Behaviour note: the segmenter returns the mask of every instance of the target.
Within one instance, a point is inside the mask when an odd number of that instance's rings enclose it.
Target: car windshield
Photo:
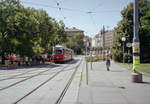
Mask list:
[[[55,54],[62,54],[62,50],[55,50]]]

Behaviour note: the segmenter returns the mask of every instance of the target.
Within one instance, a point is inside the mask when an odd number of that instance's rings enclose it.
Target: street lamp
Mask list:
[[[124,43],[126,40],[126,38],[124,37],[122,37],[123,47],[123,64],[124,62]]]
[[[103,25],[103,30],[102,28],[101,33],[103,37],[103,58],[105,61],[105,27]]]
[[[85,46],[86,50],[85,51],[85,58],[87,55],[87,39],[85,38],[83,39]]]

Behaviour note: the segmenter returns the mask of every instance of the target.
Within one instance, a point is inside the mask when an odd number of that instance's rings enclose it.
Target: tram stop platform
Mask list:
[[[86,70],[84,70],[82,76],[82,80],[81,85],[79,89],[78,102],[77,104],[150,104],[150,77],[147,77],[143,75],[143,82],[141,83],[133,83],[132,81],[131,72],[127,69],[120,66],[116,64],[112,61],[111,64],[110,71],[107,71],[106,69],[105,62],[93,62],[92,64],[92,68],[91,70],[91,65],[89,62],[88,67],[88,85],[87,82],[87,75]]]

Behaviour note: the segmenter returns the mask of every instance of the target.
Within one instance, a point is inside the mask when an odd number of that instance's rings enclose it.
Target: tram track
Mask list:
[[[14,69],[10,69],[6,70],[8,69],[2,70],[0,70],[0,77],[4,75],[9,75],[16,74],[20,73],[19,74],[23,72],[21,71],[26,71],[28,69],[32,68],[33,71],[37,69],[37,66],[39,66],[39,68],[42,68],[44,66],[40,65],[42,66],[39,65],[35,66],[31,67],[33,66],[29,67],[31,66],[27,67],[25,67]],[[48,66],[48,65],[47,64],[47,66]],[[31,71],[31,70],[30,69],[30,71]]]
[[[23,96],[12,104],[17,104],[31,94],[44,85],[54,78],[62,72],[67,71],[65,70],[61,70],[57,72],[52,76],[50,77],[45,81],[43,82],[35,88]],[[60,104],[60,103],[68,89],[76,73],[78,68],[80,65],[82,61],[81,59],[79,63],[75,68],[75,69],[72,74],[71,77],[67,83],[65,87],[56,101],[56,103],[54,104]],[[67,70],[71,69],[73,68],[70,68]]]
[[[2,91],[9,88],[14,86],[25,81],[37,76],[41,75],[41,74],[49,71],[50,69],[49,67],[49,69],[42,71],[34,75],[28,77],[22,80],[16,82],[5,87],[1,88],[0,87],[0,91]],[[59,70],[64,70],[66,68],[70,66],[71,65],[68,65],[64,67]],[[10,77],[9,79],[11,79]]]
[[[13,79],[14,78],[19,76],[21,76],[29,73],[29,72],[38,71],[42,69],[38,69],[38,68],[31,70],[19,74],[13,75],[12,76],[3,79],[0,79],[0,83],[1,81],[5,81],[5,80]],[[42,70],[43,70],[43,69]]]
[[[56,73],[51,77],[45,81],[35,88],[22,97],[13,103],[14,104],[16,104],[31,94],[39,88],[45,84],[56,76],[61,72],[64,70],[60,70],[60,71]]]
[[[78,69],[78,68],[80,65],[82,61],[82,59],[78,65],[77,65],[75,70],[72,74],[71,77],[65,87],[56,101],[56,103],[54,104],[60,104],[65,95],[71,84]]]
[[[12,84],[7,86],[0,89],[0,91],[7,89],[16,85],[20,83],[30,79],[39,75],[42,73],[46,72],[50,69],[43,71],[34,75],[24,79],[16,82]]]
[[[30,102],[37,104],[35,103],[42,102],[40,104],[46,103],[45,102],[46,98],[45,100],[39,100],[39,99],[36,95],[40,94],[41,98],[40,99],[44,97],[46,93],[41,91],[45,91],[44,90],[49,92],[48,96],[51,96],[50,94],[52,90],[52,93],[55,92],[55,95],[52,95],[52,99],[54,97],[56,98],[54,99],[52,104],[54,104],[59,100],[57,99],[63,99],[63,98],[67,91],[73,79],[76,74],[77,69],[80,65],[82,61],[81,59],[77,59],[77,60],[69,62],[70,63],[60,65],[60,67],[54,68],[56,70],[49,70],[47,67],[44,71],[36,73],[36,74],[31,76],[27,74],[27,76],[18,76],[11,79],[15,79],[13,80],[9,80],[5,82],[1,83],[3,87],[0,88],[0,98],[4,100],[2,100],[3,103],[12,104],[23,104],[21,103],[28,104],[30,101],[30,99],[37,99],[38,100],[33,100],[38,102]],[[15,93],[17,94],[12,98],[14,92]],[[8,100],[4,98],[9,98],[10,96],[10,99]],[[60,104],[59,103],[61,100],[57,103],[55,104]],[[35,73],[30,73],[33,74]],[[13,82],[16,81],[18,82]],[[32,84],[33,81],[33,86]],[[8,92],[8,96],[7,94]],[[21,79],[22,78],[24,79]],[[13,84],[10,84],[11,83]]]

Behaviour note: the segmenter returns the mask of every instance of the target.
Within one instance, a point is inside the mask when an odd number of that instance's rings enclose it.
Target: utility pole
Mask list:
[[[87,55],[87,48],[89,44],[88,45],[88,41],[87,38],[84,38],[85,45],[86,47],[85,56],[86,68],[86,83],[88,86],[88,68]]]
[[[133,17],[134,21],[134,29],[133,42],[132,46],[133,56],[133,68],[134,74],[132,74],[132,79],[133,77],[132,81],[135,82],[142,82],[142,74],[140,72],[140,48],[139,33],[138,35],[139,31],[139,24],[138,15],[138,11],[139,7],[138,0],[134,0],[134,19]]]
[[[105,28],[104,25],[102,30],[101,33],[103,37],[103,59],[105,59]]]

